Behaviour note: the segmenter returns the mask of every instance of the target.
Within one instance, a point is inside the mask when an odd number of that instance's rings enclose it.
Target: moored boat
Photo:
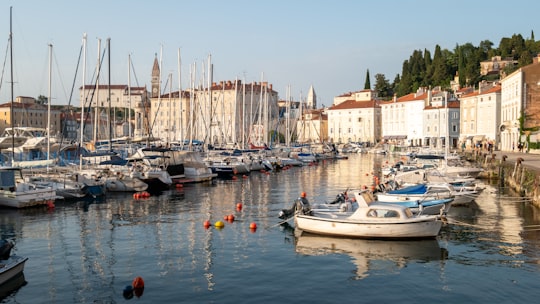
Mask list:
[[[24,269],[25,263],[29,258],[26,257],[11,255],[12,243],[4,240],[0,240],[0,286],[14,278],[22,273]]]
[[[298,229],[308,232],[317,234],[343,237],[366,238],[412,239],[417,238],[433,238],[438,235],[442,226],[442,221],[440,217],[436,215],[413,214],[410,208],[394,204],[369,203],[371,194],[366,191],[353,191],[355,199],[358,204],[358,208],[353,212],[319,212],[310,210],[309,212],[299,212],[295,213],[295,224]]]
[[[56,193],[53,188],[46,186],[42,186],[25,181],[22,172],[22,168],[10,167],[0,167],[0,206],[15,208],[22,208],[48,204],[56,199]]]

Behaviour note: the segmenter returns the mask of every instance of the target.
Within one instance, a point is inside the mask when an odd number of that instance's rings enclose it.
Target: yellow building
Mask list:
[[[48,116],[48,105],[37,104],[34,98],[30,97],[24,97],[18,96],[12,104],[11,102],[5,103],[0,105],[0,131],[2,134],[7,127],[26,127],[47,128]],[[61,111],[53,109],[51,109],[50,124],[50,135],[57,135],[61,130]],[[11,109],[13,103],[13,116]]]

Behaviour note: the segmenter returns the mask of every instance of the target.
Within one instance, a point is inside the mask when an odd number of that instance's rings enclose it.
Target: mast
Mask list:
[[[210,112],[209,119],[209,143],[213,146],[212,129],[213,113],[212,92],[212,77],[213,67],[211,61],[211,54],[209,54],[208,59],[208,78],[207,82],[208,88],[209,108]]]
[[[50,134],[51,112],[51,91],[52,59],[52,51],[53,45],[49,43],[49,71],[48,92],[48,105],[47,126],[46,130],[47,134],[47,161],[50,159]],[[48,166],[48,162],[47,163],[47,167]]]
[[[131,124],[131,111],[132,107],[131,100],[131,77],[130,79],[131,71],[131,58],[129,53],[128,55],[128,108],[129,106],[128,113],[128,136],[130,139],[132,135]]]
[[[169,95],[168,100],[168,111],[167,132],[167,140],[166,144],[167,148],[170,144],[171,140],[171,131],[172,125],[171,120],[173,119],[173,115],[174,111],[172,104],[172,73],[169,73],[168,78]]]
[[[94,125],[93,136],[94,146],[97,142],[98,138],[97,132],[98,134],[99,119],[98,121],[99,113],[99,88],[100,82],[99,84],[99,79],[101,68],[101,59],[100,61],[101,53],[101,40],[102,39],[98,38],[98,43],[97,64],[97,71],[96,76],[97,74],[96,83],[96,89],[95,87],[96,92],[95,96],[96,96],[94,111]]]
[[[80,129],[80,136],[79,149],[79,153],[82,154],[82,150],[84,138],[84,109],[85,93],[86,61],[86,44],[87,36],[85,32],[83,35],[83,64],[82,87],[81,106]],[[79,155],[79,169],[82,170],[82,163],[83,159]]]
[[[179,103],[180,103],[179,107],[180,107],[179,111],[180,115],[179,120],[179,140],[181,140],[181,146],[183,150],[184,135],[183,132],[184,132],[183,115],[183,107],[182,94],[181,73],[181,60],[180,47],[178,50],[178,88],[179,86],[178,93]]]
[[[245,76],[244,76],[242,84],[242,138],[242,148],[245,149],[246,147],[246,97],[246,86],[245,82],[246,82]]]
[[[15,160],[15,139],[14,130],[13,128],[15,124],[14,109],[14,91],[13,68],[13,43],[12,20],[12,7],[10,7],[10,32],[9,36],[10,54],[10,77],[11,99],[11,110],[10,110],[12,130],[12,159],[11,161],[12,165]]]
[[[108,57],[108,113],[107,118],[108,116],[109,138],[109,150],[112,151],[112,124],[110,116],[111,114],[111,61],[110,42],[110,38],[107,39]]]

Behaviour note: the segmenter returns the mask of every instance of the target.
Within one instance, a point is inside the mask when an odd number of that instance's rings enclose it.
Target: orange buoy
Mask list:
[[[238,210],[242,210],[243,206],[242,207],[242,203],[237,203],[236,206],[237,211]]]
[[[133,280],[132,284],[133,288],[137,289],[138,288],[144,288],[144,279],[143,281],[142,277],[138,276]]]
[[[183,184],[179,183],[178,182],[175,186],[177,187],[175,188],[183,188]]]
[[[48,208],[55,208],[54,202],[52,200],[48,200],[50,201],[47,201],[47,204]]]
[[[235,220],[235,216],[232,214],[231,214],[227,216],[227,220],[230,222],[233,222]]]
[[[250,223],[250,229],[256,229],[257,228],[257,224],[255,222],[251,222],[253,223]]]
[[[210,227],[211,225],[210,221],[208,220],[206,220],[203,224],[206,229]]]

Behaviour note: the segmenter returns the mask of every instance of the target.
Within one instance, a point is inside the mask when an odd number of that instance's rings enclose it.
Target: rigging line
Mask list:
[[[143,121],[143,129],[146,129],[147,132],[150,137],[151,132],[149,118],[151,118],[147,114],[150,110],[151,105],[149,103],[149,99],[147,98],[141,98],[141,100],[143,107],[143,113],[142,117]],[[131,70],[133,73],[137,87],[141,87],[140,86],[135,70],[133,59],[130,62],[131,66]]]
[[[9,44],[10,43],[6,44],[6,51],[5,55],[4,60],[2,71],[0,78],[0,93],[1,91],[3,81],[4,73],[7,61],[7,59],[9,51]]]
[[[84,119],[84,121],[83,128],[87,128],[86,127],[88,123],[87,123],[91,117],[90,117],[92,102],[95,93],[97,89],[97,84],[101,71],[103,64],[106,49],[104,47],[103,54],[100,60],[99,69],[95,69],[92,77],[95,77],[95,79],[92,79],[91,83],[96,83],[94,86],[85,97],[85,104],[84,102],[85,107],[89,110],[86,111],[87,115]],[[98,107],[97,100],[96,102],[96,107]],[[87,101],[88,102],[88,106],[86,107],[86,106]],[[81,119],[83,119],[82,116]],[[91,94],[90,96],[88,95]]]
[[[56,66],[56,72],[57,70],[58,77],[60,80],[60,85],[62,88],[64,95],[65,98],[68,99],[68,96],[66,88],[64,85],[64,82],[62,78],[62,74],[60,72],[60,67],[58,63],[58,62],[55,51],[54,53],[53,51],[53,60]]]
[[[72,87],[71,85],[71,90],[68,101],[68,108],[71,108],[71,103],[76,82],[77,78],[78,71],[80,64],[83,51],[83,45],[81,45],[81,46],[78,58],[73,80]],[[62,135],[60,142],[60,146],[61,148],[64,142],[64,136]],[[58,153],[57,157],[60,158],[60,153]],[[64,127],[65,126],[61,126],[63,130]],[[72,113],[73,113],[72,109],[71,112]],[[66,122],[62,122],[62,124],[64,123]],[[61,132],[62,134],[65,132]]]
[[[161,107],[161,102],[162,104],[163,99],[160,99],[159,101],[158,108],[156,110],[155,114],[151,127],[151,131],[155,125],[156,119]],[[168,77],[164,85],[164,91],[167,88],[168,84]],[[161,91],[159,94],[161,95]]]

